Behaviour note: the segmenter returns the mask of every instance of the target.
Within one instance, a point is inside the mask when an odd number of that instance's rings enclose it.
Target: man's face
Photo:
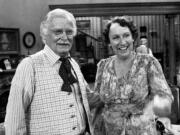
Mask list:
[[[48,24],[48,29],[46,37],[46,42],[47,44],[57,55],[62,56],[67,54],[70,50],[72,46],[73,42],[74,33],[73,28],[73,23],[65,18],[60,17],[58,18],[53,18],[49,25]]]

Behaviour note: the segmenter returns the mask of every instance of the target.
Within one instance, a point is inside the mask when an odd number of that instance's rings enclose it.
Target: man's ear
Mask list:
[[[112,47],[111,43],[109,43],[108,46],[111,47]]]
[[[41,35],[42,39],[42,42],[45,44],[47,44],[47,35],[48,37],[47,33],[43,33],[42,37]]]

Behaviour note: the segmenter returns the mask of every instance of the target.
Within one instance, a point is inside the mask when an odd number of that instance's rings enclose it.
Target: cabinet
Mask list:
[[[3,122],[4,120],[6,108],[7,103],[9,94],[10,87],[12,78],[13,78],[15,71],[15,69],[11,69],[7,70],[4,70],[0,71],[0,122]]]

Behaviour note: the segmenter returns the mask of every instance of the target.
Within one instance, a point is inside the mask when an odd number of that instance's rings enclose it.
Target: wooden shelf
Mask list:
[[[0,74],[13,73],[15,73],[16,69],[10,69],[8,70],[4,70],[0,71]]]

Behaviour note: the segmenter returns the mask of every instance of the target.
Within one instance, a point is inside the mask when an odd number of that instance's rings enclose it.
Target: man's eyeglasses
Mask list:
[[[72,30],[64,30],[66,31],[62,30],[52,30],[52,31],[56,36],[63,37],[65,35],[69,38],[70,38],[74,36],[74,31]]]

